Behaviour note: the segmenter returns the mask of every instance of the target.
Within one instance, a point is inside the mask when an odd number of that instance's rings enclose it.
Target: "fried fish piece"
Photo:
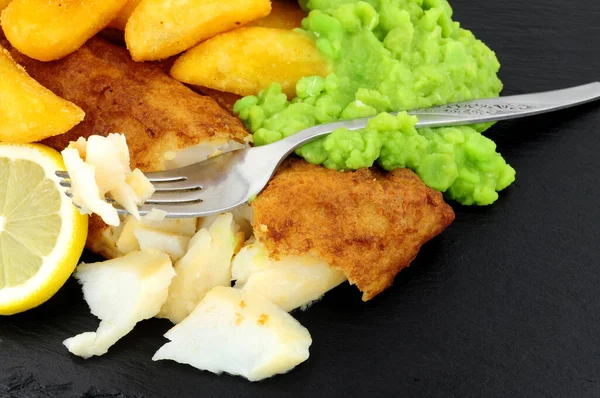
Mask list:
[[[241,122],[224,110],[210,97],[202,96],[170,77],[162,64],[135,63],[130,57],[126,49],[114,45],[98,37],[92,39],[76,52],[61,60],[47,63],[36,61],[21,54],[11,46],[4,37],[0,37],[0,45],[5,46],[18,63],[22,65],[34,79],[58,95],[76,104],[86,112],[86,117],[80,124],[65,134],[44,140],[43,143],[60,151],[80,137],[88,137],[95,134],[106,136],[110,133],[124,133],[129,147],[132,168],[139,168],[143,171],[155,171],[176,167],[205,158],[215,152],[242,146],[248,135]],[[115,244],[121,227],[108,227],[98,216],[92,216],[89,221],[87,248],[109,259],[121,256]]]
[[[232,114],[234,114],[233,109],[236,102],[242,97],[236,94],[215,90],[207,87],[199,86],[192,86],[193,89],[201,94],[209,96],[215,100],[220,106]]]
[[[155,171],[179,165],[168,165],[175,152],[201,144],[211,147],[226,145],[231,141],[242,143],[248,134],[240,121],[225,111],[211,98],[200,95],[167,75],[161,65],[137,63],[131,59],[126,49],[114,45],[97,37],[92,39],[78,51],[61,60],[48,63],[36,61],[21,54],[9,45],[7,41],[0,39],[0,44],[8,47],[15,60],[24,67],[32,77],[56,94],[76,104],[86,112],[85,120],[67,133],[42,142],[60,151],[81,136],[86,138],[93,134],[106,135],[110,133],[125,133],[131,156],[132,168],[139,168],[143,171]]]
[[[254,232],[257,239],[266,245],[272,257],[276,259],[281,256],[311,254],[323,259],[331,266],[344,272],[350,282],[356,285],[363,293],[363,300],[368,301],[388,287],[398,273],[412,262],[423,244],[439,234],[451,224],[455,217],[452,208],[444,202],[442,194],[428,187],[409,169],[400,169],[387,173],[376,168],[347,172],[340,172],[309,164],[299,159],[289,159],[282,167],[264,190],[251,204],[254,211]]]

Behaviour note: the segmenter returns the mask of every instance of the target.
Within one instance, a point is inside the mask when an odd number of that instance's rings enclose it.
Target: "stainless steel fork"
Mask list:
[[[365,128],[371,117],[318,125],[299,132],[277,142],[264,146],[235,150],[189,166],[162,172],[145,173],[156,188],[156,192],[140,209],[140,214],[144,215],[154,208],[166,211],[168,217],[182,218],[189,217],[201,217],[230,210],[250,200],[263,190],[281,162],[297,148],[315,139],[329,134],[340,127],[355,130]],[[417,127],[441,127],[474,124],[483,122],[498,121],[534,115],[558,110],[590,102],[600,98],[600,81],[588,84],[561,90],[522,95],[510,96],[451,104],[407,112],[418,117]],[[69,187],[70,183],[67,172],[57,171],[56,175],[60,177],[62,186]],[[120,214],[127,214],[124,209],[115,205]]]

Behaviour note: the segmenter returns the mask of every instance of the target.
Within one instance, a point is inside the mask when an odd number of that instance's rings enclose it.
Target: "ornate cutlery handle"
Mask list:
[[[415,110],[408,113],[419,116],[418,127],[436,127],[469,124],[510,119],[534,115],[571,107],[593,101],[600,98],[600,82],[596,82],[566,89],[538,93],[486,99],[450,104],[431,108]]]
[[[519,118],[563,109],[594,101],[600,98],[600,81],[565,89],[530,94],[484,99],[446,105],[424,109],[413,110],[407,113],[418,117],[417,128],[430,127],[440,127],[465,125]],[[280,151],[288,154],[297,148],[315,139],[329,134],[339,128],[346,128],[350,130],[364,129],[371,117],[349,120],[318,125],[301,131],[286,138],[270,145],[274,150],[276,145]]]

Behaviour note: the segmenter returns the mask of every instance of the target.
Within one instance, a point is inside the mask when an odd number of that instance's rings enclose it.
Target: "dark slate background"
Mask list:
[[[517,181],[494,206],[483,208],[455,207],[458,219],[443,235],[426,245],[411,268],[401,273],[393,287],[373,301],[363,305],[355,288],[345,286],[334,290],[308,312],[295,314],[314,336],[310,359],[291,373],[256,384],[228,376],[219,377],[171,362],[151,362],[151,355],[166,341],[161,335],[170,327],[166,321],[151,320],[142,323],[103,357],[85,361],[71,356],[61,344],[64,338],[96,328],[97,320],[91,316],[73,279],[50,302],[26,314],[0,318],[0,397],[41,397],[84,396],[88,397],[253,396],[382,396],[493,397],[497,396],[584,397],[600,396],[600,180],[600,104],[593,104],[572,110],[494,126],[487,134],[497,142],[499,150],[518,171]],[[600,2],[596,0],[488,0],[482,1],[454,0],[455,18],[493,48],[501,60],[506,95],[554,89],[600,80]]]

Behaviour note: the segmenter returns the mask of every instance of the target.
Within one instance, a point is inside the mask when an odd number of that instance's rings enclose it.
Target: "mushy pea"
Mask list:
[[[305,77],[298,82],[296,89],[297,97],[289,101],[279,85],[273,84],[258,95],[245,97],[238,101],[234,109],[253,133],[255,145],[268,144],[317,124],[338,120],[378,115],[362,131],[340,129],[297,150],[297,154],[310,162],[341,170],[372,166],[376,160],[385,170],[404,167],[414,170],[427,185],[445,193],[446,197],[464,204],[488,205],[497,200],[499,191],[510,185],[515,179],[515,172],[496,151],[495,143],[481,134],[489,125],[415,130],[416,119],[403,112],[396,117],[384,112],[422,108],[446,103],[498,96],[503,86],[497,75],[500,66],[494,53],[470,32],[451,19],[452,10],[446,0],[308,0],[300,3],[311,13],[303,22],[301,31],[315,39],[318,49],[330,59],[332,72],[327,78]]]

